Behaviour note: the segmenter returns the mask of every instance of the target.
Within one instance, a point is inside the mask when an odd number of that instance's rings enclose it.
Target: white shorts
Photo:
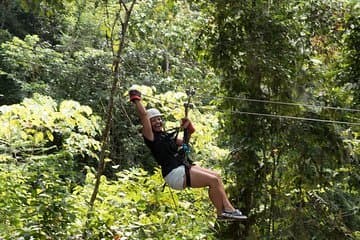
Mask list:
[[[184,189],[185,173],[185,166],[183,165],[180,166],[174,169],[168,174],[166,176],[164,179],[167,184],[172,188],[176,190],[182,190]]]

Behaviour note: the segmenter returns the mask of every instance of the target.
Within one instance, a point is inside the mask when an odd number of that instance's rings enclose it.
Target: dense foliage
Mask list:
[[[213,9],[209,9],[215,17],[216,30],[210,41],[211,46],[210,57],[212,64],[218,69],[221,76],[225,99],[221,105],[224,112],[224,137],[236,150],[224,165],[231,179],[235,179],[232,191],[232,196],[240,196],[238,200],[244,210],[251,218],[245,229],[232,229],[238,232],[230,234],[237,237],[259,233],[270,238],[299,238],[334,239],[355,238],[358,228],[351,224],[360,221],[357,215],[358,203],[358,186],[354,187],[353,182],[358,181],[358,173],[359,159],[353,155],[358,151],[358,138],[350,136],[359,129],[348,125],[331,125],[327,121],[313,122],[319,119],[326,119],[349,122],[359,119],[358,111],[336,108],[350,108],[357,105],[356,87],[346,79],[346,84],[340,85],[336,73],[343,71],[338,65],[345,59],[352,58],[350,69],[359,53],[354,48],[352,35],[356,33],[353,17],[349,17],[350,5],[346,6],[343,2],[320,1],[298,2],[237,1],[231,4],[227,1],[215,1]],[[349,41],[351,50],[344,55],[342,51],[345,37]],[[289,115],[298,119],[313,120],[308,122],[291,120],[285,120]],[[234,96],[257,101],[234,101]],[[352,71],[351,82],[360,80]],[[348,24],[347,20],[351,21],[351,29],[343,29]],[[291,104],[300,100],[308,105]],[[239,118],[234,121],[235,113]],[[328,104],[334,108],[327,108]]]
[[[94,168],[89,167],[90,163],[98,158],[97,153],[100,147],[98,137],[101,126],[100,118],[93,114],[90,108],[73,101],[64,101],[58,104],[51,98],[35,94],[34,99],[26,99],[20,104],[0,107],[0,123],[2,127],[0,133],[0,173],[1,205],[0,237],[7,239],[17,238],[22,239],[84,239],[98,239],[102,237],[109,238],[116,236],[134,239],[150,238],[169,239],[173,236],[187,236],[186,239],[201,239],[212,234],[211,227],[214,223],[213,212],[209,210],[206,192],[201,190],[178,192],[163,187],[164,182],[158,169],[151,175],[138,167],[116,173],[117,181],[109,181],[106,177],[102,178],[99,196],[94,208],[94,218],[87,220],[89,197],[94,186]],[[192,231],[188,233],[190,226]]]
[[[202,1],[149,0],[145,1],[57,0],[5,0],[0,2],[0,238],[9,239],[288,239],[360,239],[359,197],[360,185],[359,105],[360,101],[360,4],[355,0],[330,1],[324,0],[299,1],[229,0]],[[167,128],[176,127],[184,114],[185,89],[195,86],[194,107],[189,114],[197,130],[192,139],[192,158],[199,163],[222,172],[231,201],[250,217],[243,223],[217,223],[205,189],[179,192],[164,188],[160,172],[142,141],[138,119],[132,105],[127,102],[127,91],[131,86],[141,90],[146,107],[158,107],[165,115]],[[106,165],[103,172],[97,164],[103,160]],[[96,179],[101,183],[96,191]]]

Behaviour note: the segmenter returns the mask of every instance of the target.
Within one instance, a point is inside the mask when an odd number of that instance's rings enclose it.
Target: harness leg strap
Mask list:
[[[186,181],[186,187],[190,188],[191,186],[190,171],[191,166],[189,166],[185,165],[185,169]]]

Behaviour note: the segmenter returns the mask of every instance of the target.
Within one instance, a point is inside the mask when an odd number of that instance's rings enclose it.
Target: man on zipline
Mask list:
[[[234,219],[241,220],[248,218],[239,211],[234,208],[228,199],[223,186],[220,176],[215,172],[196,165],[187,163],[184,159],[184,155],[178,149],[184,144],[182,139],[177,138],[177,133],[169,133],[164,130],[162,115],[157,109],[153,108],[146,110],[141,101],[141,93],[136,90],[129,90],[130,99],[135,105],[143,127],[142,132],[145,143],[152,153],[158,164],[161,166],[162,174],[166,183],[172,188],[178,190],[182,190],[188,187],[198,188],[205,187],[209,187],[208,191],[210,199],[217,211],[217,215],[219,219]],[[190,120],[186,118],[182,120],[181,128],[188,130],[189,138],[195,130]]]

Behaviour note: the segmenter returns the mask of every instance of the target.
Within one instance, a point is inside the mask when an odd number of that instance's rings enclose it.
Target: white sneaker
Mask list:
[[[222,219],[230,219],[239,220],[243,220],[247,219],[247,216],[243,215],[238,209],[233,210],[235,211],[228,211],[224,210],[222,214],[217,218]]]

